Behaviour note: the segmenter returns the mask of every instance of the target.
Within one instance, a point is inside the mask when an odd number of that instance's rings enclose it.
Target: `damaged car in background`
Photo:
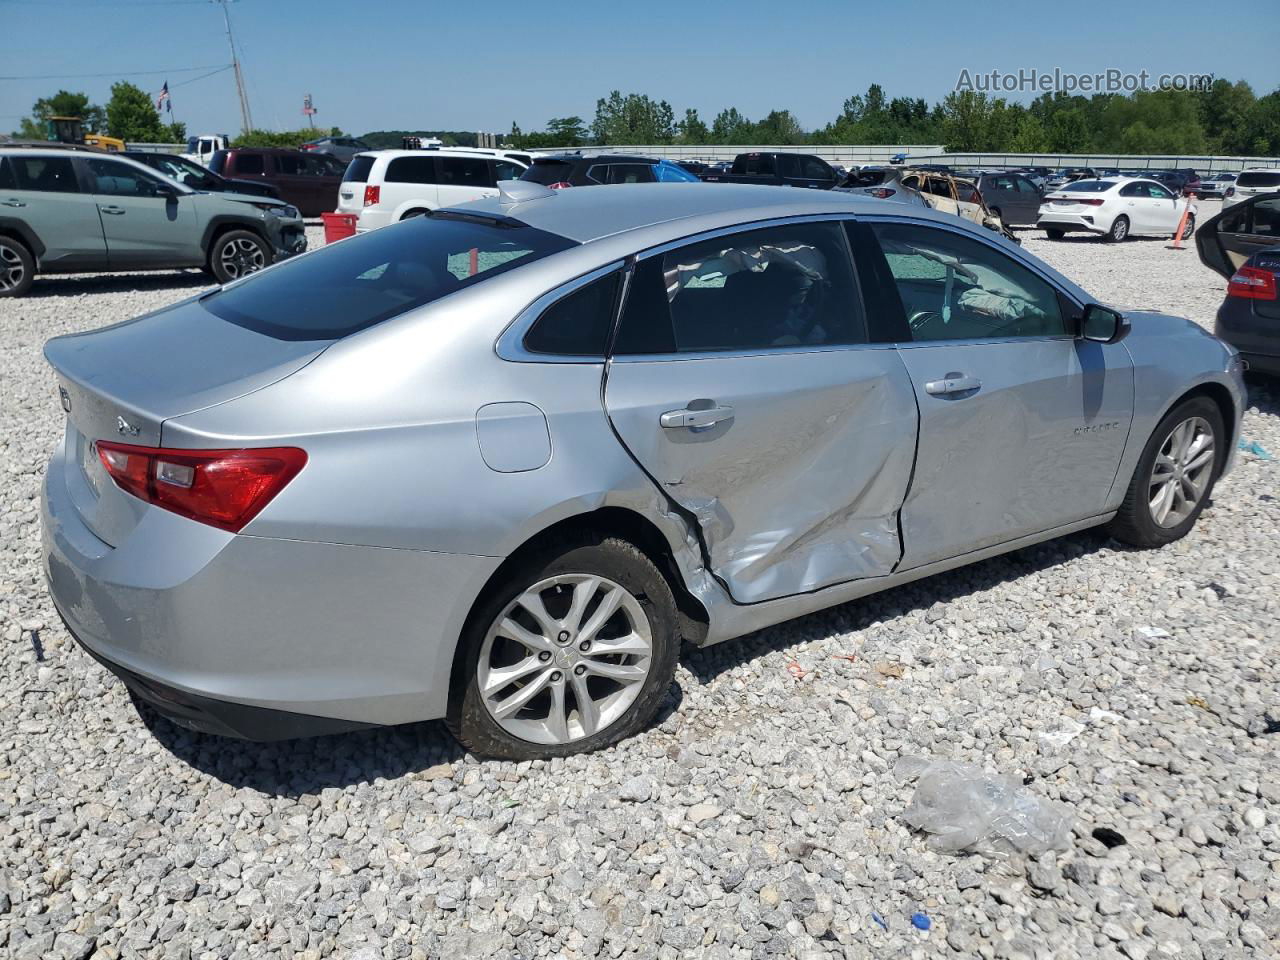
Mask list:
[[[849,174],[835,191],[926,207],[959,217],[998,233],[1015,243],[1021,243],[1000,217],[987,206],[980,191],[974,181],[957,176],[944,169],[927,169],[919,167],[869,166]]]
[[[50,340],[44,351],[57,376],[49,399],[66,410],[65,436],[46,469],[42,503],[44,566],[52,599],[74,637],[147,704],[192,729],[263,739],[442,718],[472,752],[518,760],[600,749],[644,728],[668,699],[682,642],[705,646],[933,574],[1098,524],[1134,546],[1160,547],[1188,534],[1232,459],[1245,395],[1237,353],[1189,321],[1142,311],[1123,316],[997,233],[936,210],[825,191],[738,185],[644,184],[555,191],[534,183],[503,181],[499,196],[386,226],[122,324]]]

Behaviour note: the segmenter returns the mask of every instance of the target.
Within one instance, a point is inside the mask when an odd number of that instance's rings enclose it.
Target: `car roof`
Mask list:
[[[564,189],[536,199],[506,204],[499,198],[480,199],[454,209],[463,214],[485,214],[515,219],[532,227],[584,243],[615,235],[671,223],[673,238],[722,227],[790,216],[833,214],[899,214],[905,211],[887,207],[884,201],[841,192],[802,190],[789,187],[740,184],[655,183],[607,185]],[[911,206],[909,216],[937,220],[952,226],[968,222],[951,215]]]
[[[360,152],[357,156],[367,156],[375,158],[384,157],[390,159],[395,159],[404,156],[434,156],[438,155],[451,156],[468,156],[484,158],[509,159],[508,152],[481,148],[451,147],[408,149],[400,148],[393,148],[366,150]]]
[[[533,157],[533,162],[568,162],[575,161],[647,163],[651,164],[659,162],[661,158],[649,156],[593,153],[560,153]]]

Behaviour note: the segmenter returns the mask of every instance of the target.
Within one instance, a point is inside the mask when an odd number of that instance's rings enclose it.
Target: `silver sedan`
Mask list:
[[[134,321],[47,343],[68,427],[48,467],[43,500],[45,566],[54,602],[80,643],[158,711],[194,729],[261,739],[442,718],[477,753],[525,759],[597,749],[644,728],[668,693],[681,641],[703,646],[971,562],[1098,524],[1130,544],[1156,548],[1188,533],[1232,459],[1244,396],[1237,353],[1186,320],[1139,311],[1121,315],[1001,236],[933,211],[822,192],[733,185],[663,184],[560,191],[514,182],[499,196],[343,241]]]

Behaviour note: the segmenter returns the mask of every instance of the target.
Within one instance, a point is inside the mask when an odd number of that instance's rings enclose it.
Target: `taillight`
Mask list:
[[[560,181],[548,185],[548,189],[557,190],[569,188],[573,185],[569,182],[565,181]]]
[[[1105,200],[1101,198],[1083,198],[1075,200],[1076,203],[1091,206],[1102,206]]]
[[[363,203],[364,206],[377,205],[380,201],[380,185],[366,185],[364,190]]]
[[[95,444],[106,471],[120,488],[142,500],[185,517],[235,533],[240,531],[293,479],[308,461],[303,449],[288,447],[210,450],[192,450],[153,448],[99,441]]]
[[[304,151],[312,151],[317,149],[317,146],[313,144],[304,144],[299,148]]]
[[[865,190],[867,194],[878,198],[885,199],[895,195],[896,191],[892,189],[880,187],[881,188],[869,188]]]
[[[1255,267],[1243,266],[1229,280],[1227,291],[1228,296],[1256,300],[1277,300],[1276,276],[1272,272]]]

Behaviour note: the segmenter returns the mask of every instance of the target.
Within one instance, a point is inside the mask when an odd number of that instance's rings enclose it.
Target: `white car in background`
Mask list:
[[[497,196],[498,182],[519,179],[527,166],[512,156],[490,150],[433,149],[429,150],[386,150],[362,152],[351,159],[339,189],[338,212],[357,215],[356,231],[361,233],[445,207],[451,207],[485,197]]]
[[[1280,168],[1255,168],[1246,170],[1238,174],[1234,184],[1228,187],[1223,196],[1223,208],[1225,209],[1252,196],[1280,191]]]
[[[1059,240],[1066,232],[1083,231],[1099,235],[1112,242],[1122,241],[1131,235],[1173,236],[1178,229],[1184,211],[1189,211],[1181,238],[1186,239],[1194,231],[1196,206],[1189,201],[1176,196],[1167,187],[1151,179],[1114,177],[1079,180],[1065,184],[1044,197],[1040,207],[1036,227],[1045,231],[1049,239]]]

